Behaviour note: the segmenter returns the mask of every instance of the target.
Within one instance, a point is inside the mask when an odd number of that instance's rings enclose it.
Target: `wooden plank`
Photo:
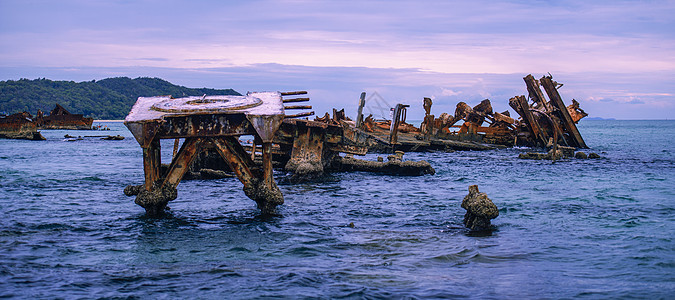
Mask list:
[[[567,109],[552,80],[553,77],[543,76],[540,81],[542,85],[546,91],[548,95],[551,100],[551,104],[558,109],[562,118],[563,125],[565,129],[570,135],[572,137],[576,147],[581,148],[588,148],[580,134]]]

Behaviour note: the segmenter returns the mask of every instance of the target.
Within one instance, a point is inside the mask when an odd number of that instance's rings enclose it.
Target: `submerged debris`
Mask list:
[[[499,213],[497,206],[489,199],[485,193],[479,192],[477,185],[471,185],[469,188],[469,194],[463,199],[461,207],[467,210],[463,222],[465,226],[473,231],[486,231],[491,229],[491,224],[490,220],[498,217]]]
[[[124,137],[120,135],[112,136],[109,135],[105,137],[100,138],[103,140],[124,140]]]
[[[417,176],[429,174],[431,175],[435,174],[434,168],[426,161],[402,161],[403,152],[397,151],[394,155],[390,155],[387,162],[371,161],[358,159],[348,156],[336,158],[334,168],[339,171],[362,171],[387,174],[392,175],[396,175]]]

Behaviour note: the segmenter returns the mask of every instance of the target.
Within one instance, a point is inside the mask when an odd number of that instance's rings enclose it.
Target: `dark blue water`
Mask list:
[[[25,298],[226,298],[306,297],[339,298],[672,298],[675,287],[675,121],[582,121],[579,127],[588,145],[604,158],[597,160],[529,161],[515,158],[526,149],[444,153],[408,153],[406,159],[427,159],[437,171],[435,176],[399,177],[354,173],[335,174],[322,182],[280,186],[286,200],[278,217],[262,218],[237,179],[182,181],[177,200],[170,203],[172,214],[162,219],[145,218],[143,209],[122,193],[124,186],[143,182],[141,149],[121,123],[105,123],[115,130],[102,133],[127,136],[124,141],[107,141],[91,138],[67,143],[63,134],[80,135],[102,134],[90,131],[42,131],[47,141],[0,140],[0,297]],[[464,212],[459,206],[470,185],[475,183],[500,207],[500,216],[492,222],[497,229],[491,236],[471,236],[461,223]],[[170,158],[171,143],[164,144],[165,162]]]

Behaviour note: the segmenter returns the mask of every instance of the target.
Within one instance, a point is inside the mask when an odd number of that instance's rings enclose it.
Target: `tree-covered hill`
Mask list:
[[[230,89],[191,88],[175,85],[162,79],[156,78],[141,77],[133,79],[126,77],[118,77],[105,79],[98,81],[77,82],[71,81],[53,81],[45,78],[32,80],[27,79],[0,81],[0,111],[9,114],[26,111],[35,115],[38,109],[48,114],[58,103],[72,113],[80,114],[97,119],[123,119],[128,113],[138,97],[143,97],[163,95],[171,95],[175,97],[210,95],[241,95],[235,91]]]

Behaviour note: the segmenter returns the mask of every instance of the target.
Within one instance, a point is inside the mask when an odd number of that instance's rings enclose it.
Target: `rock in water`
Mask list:
[[[489,199],[485,193],[479,192],[477,185],[471,185],[469,188],[469,193],[462,201],[461,207],[467,210],[464,219],[464,225],[474,231],[485,231],[490,230],[491,226],[490,220],[496,218],[499,214],[497,206]]]

